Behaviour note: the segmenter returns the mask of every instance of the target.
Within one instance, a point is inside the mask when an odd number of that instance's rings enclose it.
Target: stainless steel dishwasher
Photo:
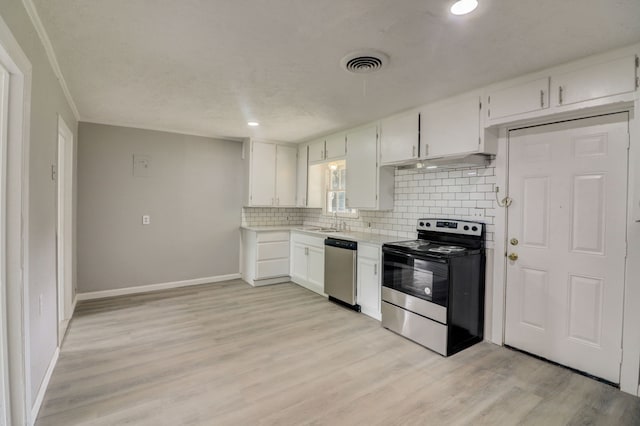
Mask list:
[[[329,300],[354,310],[360,312],[360,307],[356,302],[357,254],[357,242],[337,239],[335,238],[325,238],[324,288],[324,292],[329,296]]]

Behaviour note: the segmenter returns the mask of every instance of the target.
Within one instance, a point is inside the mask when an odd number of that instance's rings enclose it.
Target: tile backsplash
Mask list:
[[[360,210],[358,218],[337,217],[338,225],[346,226],[347,230],[358,232],[366,232],[412,239],[416,237],[415,231],[417,219],[426,217],[449,218],[476,220],[487,224],[487,241],[492,242],[494,238],[494,222],[496,207],[494,188],[496,181],[494,166],[492,162],[489,166],[446,170],[435,170],[415,169],[407,170],[395,169],[395,195],[394,210],[377,212]],[[246,225],[260,226],[265,225],[295,225],[299,224],[329,226],[335,225],[335,218],[322,213],[322,209],[260,208],[244,208],[242,214],[242,223]]]

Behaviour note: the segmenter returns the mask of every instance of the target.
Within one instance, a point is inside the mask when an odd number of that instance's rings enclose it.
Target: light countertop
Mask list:
[[[257,232],[280,231],[289,231],[303,233],[323,237],[330,237],[354,241],[362,243],[376,244],[379,245],[390,242],[400,241],[409,239],[400,237],[361,232],[342,231],[338,232],[326,232],[319,230],[319,227],[300,225],[275,225],[273,226],[241,226],[241,229],[244,229]]]

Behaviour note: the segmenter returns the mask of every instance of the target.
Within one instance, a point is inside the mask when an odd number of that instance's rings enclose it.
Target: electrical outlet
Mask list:
[[[148,215],[143,215],[142,218],[142,224],[145,225],[149,225],[150,223],[150,216]]]
[[[485,217],[485,213],[484,209],[471,208],[470,210],[469,208],[469,215],[474,219],[484,219]]]

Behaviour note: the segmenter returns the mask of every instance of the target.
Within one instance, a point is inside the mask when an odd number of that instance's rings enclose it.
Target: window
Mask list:
[[[327,164],[325,174],[325,212],[332,215],[336,214],[340,216],[357,217],[357,209],[351,209],[346,206],[346,162],[343,160],[332,162]]]

